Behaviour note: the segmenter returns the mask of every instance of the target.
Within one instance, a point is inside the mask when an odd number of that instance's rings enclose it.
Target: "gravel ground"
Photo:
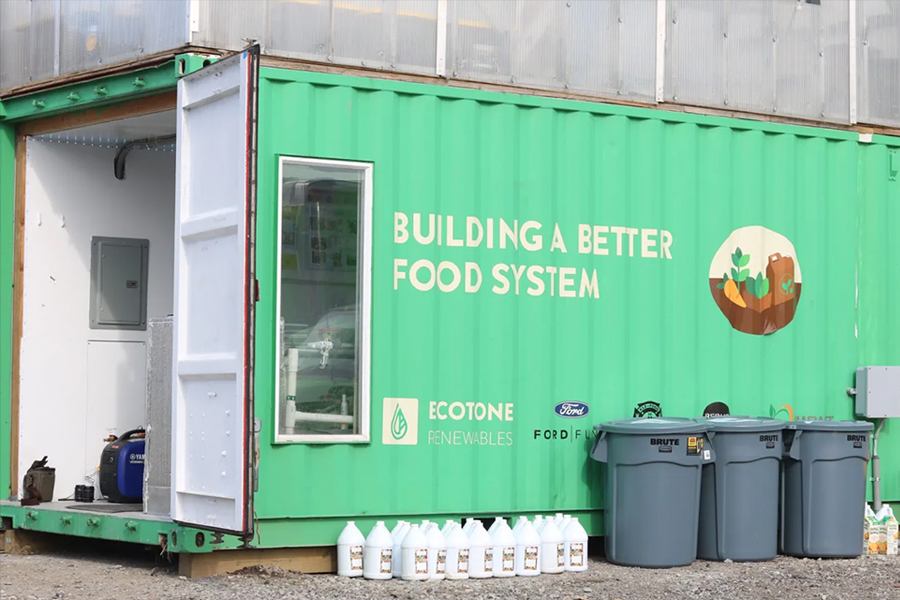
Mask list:
[[[834,599],[861,600],[900,599],[900,557],[871,556],[850,560],[811,560],[782,557],[767,563],[712,563],[699,560],[689,567],[660,570],[647,570],[614,566],[599,559],[592,559],[588,572],[524,578],[413,583],[395,580],[377,582],[323,575],[302,575],[278,569],[258,568],[235,574],[192,580],[177,576],[177,569],[163,558],[126,550],[98,550],[25,556],[0,555],[0,598],[8,600],[64,599],[69,600],[137,600],[141,599],[244,600],[286,598],[327,600],[448,598],[485,599],[533,598],[566,600],[717,599],[829,600]]]

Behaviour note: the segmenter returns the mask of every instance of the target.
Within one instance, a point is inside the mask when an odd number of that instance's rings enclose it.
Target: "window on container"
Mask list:
[[[278,344],[279,369],[276,420],[277,442],[363,442],[369,440],[369,314],[372,164],[284,157],[280,161],[279,279],[278,302],[279,331]]]

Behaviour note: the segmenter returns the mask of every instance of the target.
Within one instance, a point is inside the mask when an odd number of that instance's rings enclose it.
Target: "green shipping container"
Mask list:
[[[258,477],[252,497],[256,547],[332,545],[347,518],[366,526],[381,519],[569,513],[581,516],[592,535],[602,535],[600,470],[588,457],[595,423],[627,416],[689,416],[722,413],[837,420],[854,418],[850,389],[859,365],[900,365],[900,312],[888,293],[900,270],[890,239],[900,227],[900,139],[852,132],[265,67],[259,72],[254,269],[259,291],[253,331],[253,415],[258,421]],[[10,290],[13,261],[13,122],[0,137],[1,289]],[[884,500],[900,500],[900,440],[900,431],[889,421],[880,437]],[[0,376],[10,372],[12,294],[2,294]],[[10,432],[10,382],[0,379],[4,438]],[[0,511],[22,526],[40,527],[9,502]],[[183,526],[216,527],[175,515]],[[188,541],[180,551],[205,551]],[[186,468],[173,456],[176,477]],[[3,488],[11,482],[3,459]]]

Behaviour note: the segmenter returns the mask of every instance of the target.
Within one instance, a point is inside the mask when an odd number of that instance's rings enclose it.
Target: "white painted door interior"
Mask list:
[[[253,310],[255,299],[254,256],[256,152],[256,90],[258,78],[258,46],[222,60],[182,79],[178,84],[177,179],[172,437],[172,508],[174,521],[211,530],[252,535],[253,462],[255,458],[252,394],[253,352]]]

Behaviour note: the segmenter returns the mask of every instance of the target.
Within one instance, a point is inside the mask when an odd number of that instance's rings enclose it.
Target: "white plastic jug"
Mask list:
[[[564,535],[565,530],[571,521],[572,519],[571,515],[564,515],[563,519],[561,523],[562,524],[558,524],[558,528],[563,535]]]
[[[466,519],[466,522],[463,528],[463,530],[467,537],[471,534],[472,529],[474,528],[476,519],[472,518],[468,518],[470,519]]]
[[[435,580],[442,580],[445,578],[446,566],[446,541],[436,523],[431,523],[426,531],[426,537],[428,544],[428,574],[430,579]]]
[[[517,533],[528,520],[526,516],[520,516],[517,520],[512,530],[514,535],[518,534]]]
[[[536,532],[540,535],[544,522],[542,515],[536,515],[533,522],[533,526]]]
[[[392,571],[393,577],[399,578],[402,574],[402,543],[405,537],[411,528],[411,523],[402,520],[402,525],[397,529],[395,534],[392,535],[393,547],[393,567]]]
[[[429,578],[428,567],[428,557],[429,553],[427,540],[425,534],[417,524],[412,524],[402,543],[402,561],[401,576],[403,580],[426,580]]]
[[[489,535],[493,536],[494,533],[499,526],[501,522],[505,522],[505,519],[502,517],[495,517],[493,522],[488,531]]]
[[[363,558],[364,548],[366,540],[362,533],[356,526],[354,521],[348,521],[337,542],[338,550],[338,575],[348,577],[358,577],[363,575]]]
[[[392,529],[390,533],[391,533],[392,538],[402,526],[402,525],[407,522],[403,520],[398,520],[396,524]]]
[[[588,536],[585,530],[579,521],[577,517],[572,517],[564,533],[565,548],[564,561],[566,571],[574,572],[585,571],[588,569],[587,558],[587,550]]]
[[[565,544],[563,536],[556,526],[555,519],[548,519],[545,523],[541,533],[541,573],[554,574],[562,573],[565,569]]]
[[[446,537],[451,529],[457,524],[452,520],[447,519],[449,520],[446,520],[444,525],[441,529],[441,533]]]
[[[541,540],[540,536],[534,529],[533,525],[526,519],[524,523],[519,530],[516,539],[516,575],[521,576],[535,576],[540,575],[540,558]]]
[[[516,539],[505,520],[501,518],[491,537],[494,548],[493,557],[493,577],[511,577],[515,575],[516,555]]]
[[[470,541],[460,526],[456,526],[451,529],[446,538],[447,553],[446,574],[446,578],[456,580],[469,578]]]
[[[554,521],[557,526],[557,530],[559,528],[562,523],[562,521],[564,518],[564,514],[562,513],[556,513],[554,517]]]
[[[393,566],[392,556],[393,552],[393,540],[383,521],[378,521],[366,538],[363,563],[365,579],[391,579]]]
[[[884,506],[887,508],[886,514],[885,531],[885,555],[896,555],[900,554],[900,524],[896,518],[891,508],[887,505]]]
[[[474,522],[471,534],[469,538],[469,572],[470,578],[489,578],[493,576],[493,544],[490,536],[479,519]]]

